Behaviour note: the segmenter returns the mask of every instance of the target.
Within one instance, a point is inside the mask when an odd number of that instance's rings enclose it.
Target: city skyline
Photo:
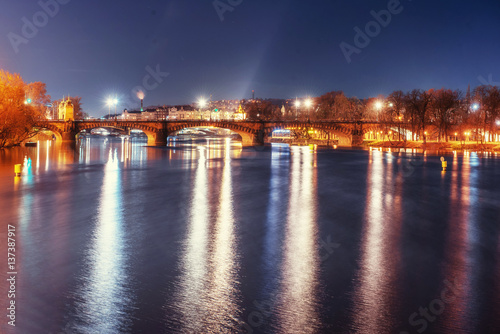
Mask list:
[[[348,96],[363,98],[386,95],[395,90],[445,88],[466,90],[468,85],[497,84],[500,79],[495,59],[500,50],[494,34],[499,28],[500,3],[490,1],[460,3],[445,1],[437,3],[410,1],[387,1],[346,3],[339,1],[328,3],[237,1],[231,5],[223,1],[189,4],[178,1],[163,2],[157,1],[83,4],[75,1],[46,0],[39,2],[10,4],[3,13],[1,28],[4,36],[0,43],[0,62],[3,69],[20,74],[27,81],[41,81],[47,83],[48,92],[54,100],[66,95],[81,96],[84,110],[92,116],[107,115],[106,99],[110,96],[118,97],[120,110],[141,105],[135,91],[143,87],[146,105],[170,105],[191,104],[202,96],[216,100],[250,98],[254,89],[257,97],[288,99],[296,97],[319,96],[329,91],[342,90]]]

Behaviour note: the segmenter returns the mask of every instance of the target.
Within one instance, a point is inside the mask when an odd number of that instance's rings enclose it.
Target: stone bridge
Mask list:
[[[83,130],[90,130],[96,128],[115,128],[125,130],[135,129],[143,131],[148,139],[148,145],[166,145],[167,137],[182,129],[194,127],[212,127],[228,129],[241,135],[243,146],[261,145],[268,141],[272,132],[278,129],[289,129],[295,131],[305,131],[309,129],[322,131],[337,138],[340,146],[358,146],[362,144],[364,134],[370,131],[377,131],[400,126],[402,124],[394,123],[371,122],[363,121],[312,121],[308,122],[292,121],[209,121],[197,120],[175,121],[143,121],[121,120],[93,120],[71,121],[56,121],[44,120],[37,123],[37,127],[52,131],[58,140],[67,141],[75,141],[77,134]]]

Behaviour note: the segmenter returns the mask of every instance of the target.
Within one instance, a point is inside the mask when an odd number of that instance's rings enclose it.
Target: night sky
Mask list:
[[[53,100],[68,94],[82,97],[84,110],[94,117],[108,113],[104,102],[108,96],[118,96],[120,100],[118,109],[139,107],[139,102],[132,92],[135,86],[147,86],[145,105],[190,104],[202,96],[223,99],[250,98],[252,88],[260,98],[287,98],[317,96],[332,90],[342,90],[348,95],[362,98],[402,90],[438,88],[464,89],[489,82],[495,84],[500,81],[500,0],[462,1],[401,0],[399,7],[394,7],[394,1],[350,1],[219,0],[219,14],[212,0],[184,0],[108,1],[59,0],[58,11],[53,17],[40,13],[42,7],[34,0],[2,0],[0,15],[0,68],[21,74],[25,81],[44,81]],[[387,10],[388,6],[397,9],[398,14],[391,14],[391,22],[377,32],[373,23],[370,43],[351,55],[349,64],[340,47],[342,41],[355,47],[355,26],[364,31],[367,23],[376,19],[369,12]],[[34,23],[34,16],[38,23],[36,34],[23,28],[23,18]],[[157,67],[163,73],[156,80],[150,75]],[[56,0],[41,0],[50,3]]]

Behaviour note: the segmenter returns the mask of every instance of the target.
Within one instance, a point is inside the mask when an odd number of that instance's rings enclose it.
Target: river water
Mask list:
[[[449,168],[442,173],[440,155],[372,150],[323,150],[306,147],[241,148],[241,144],[227,140],[206,140],[170,148],[149,148],[140,140],[87,137],[74,147],[43,141],[37,147],[0,150],[0,255],[1,333],[400,333],[500,333],[500,161],[496,153],[446,153]],[[8,325],[11,301],[15,301],[15,327]],[[25,163],[22,177],[14,178],[15,163]],[[15,267],[8,268],[9,252],[15,252]]]

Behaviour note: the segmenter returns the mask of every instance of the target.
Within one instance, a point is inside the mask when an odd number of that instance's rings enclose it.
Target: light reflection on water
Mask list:
[[[85,272],[80,275],[82,279],[79,290],[74,293],[77,301],[76,310],[79,321],[71,327],[86,333],[113,333],[122,332],[128,327],[130,320],[124,315],[133,305],[133,300],[126,268],[127,258],[129,253],[126,249],[127,243],[123,231],[121,175],[117,150],[110,149],[108,159],[104,169],[104,175],[97,217],[96,225],[92,234],[90,244],[85,253]]]
[[[469,215],[471,200],[471,173],[470,154],[466,153],[463,157],[463,164],[461,170],[454,170],[451,176],[452,180],[450,190],[450,210],[455,211],[453,217],[448,221],[449,229],[448,245],[446,255],[447,263],[444,268],[444,278],[458,288],[452,291],[443,283],[442,288],[447,298],[452,299],[455,307],[451,307],[449,311],[443,314],[443,321],[448,327],[457,329],[466,325],[468,299],[464,287],[466,286],[470,269],[467,262],[469,245]],[[458,159],[455,154],[454,162]]]
[[[354,300],[356,319],[355,326],[356,330],[362,333],[378,333],[389,332],[394,326],[391,319],[387,319],[386,314],[397,307],[398,285],[397,285],[400,260],[399,254],[401,226],[401,173],[395,175],[394,171],[397,170],[393,164],[398,163],[391,152],[375,151],[370,151],[367,175],[367,194],[364,225],[361,243],[360,268],[357,279],[359,283],[355,291]]]
[[[266,301],[266,307],[274,308],[277,300],[275,291],[279,287],[277,283],[281,277],[281,269],[280,271],[283,244],[282,235],[286,221],[289,189],[288,188],[290,168],[290,163],[289,158],[290,154],[290,150],[279,145],[277,149],[272,151],[271,158],[271,171],[269,196],[266,217],[265,234],[263,254],[263,268],[262,268],[265,285],[260,299]]]
[[[234,332],[238,327],[236,320],[240,313],[238,303],[240,298],[239,291],[240,278],[238,276],[238,255],[237,240],[235,234],[236,229],[234,216],[233,189],[231,167],[231,152],[228,144],[224,150],[224,165],[222,171],[222,178],[221,182],[217,216],[214,228],[214,234],[211,247],[210,267],[211,271],[209,275],[210,282],[207,299],[207,302],[211,305],[208,316],[205,330],[209,333]]]
[[[172,311],[179,314],[179,321],[183,332],[196,333],[206,332],[211,333],[236,332],[239,326],[238,318],[241,312],[238,305],[240,298],[239,294],[238,259],[237,242],[235,234],[235,225],[231,166],[232,156],[231,144],[227,142],[223,146],[206,148],[202,146],[197,147],[197,156],[192,160],[196,162],[194,186],[192,192],[191,209],[187,232],[187,236],[180,265],[182,273],[178,283],[179,291],[174,302],[176,306]],[[208,185],[208,172],[214,169],[209,160],[223,157],[223,163],[219,186]],[[208,196],[210,191],[220,194],[215,204],[210,205]],[[173,321],[169,312],[166,322]]]
[[[283,276],[281,290],[279,297],[279,308],[278,313],[280,333],[315,333],[319,326],[317,297],[318,293],[318,275],[319,265],[316,204],[316,174],[314,166],[315,153],[307,147],[292,147],[290,191],[290,201],[288,205],[288,219],[285,234],[283,264],[281,269]]]
[[[0,152],[0,207],[4,224],[16,224],[18,230],[19,278],[20,330],[27,333],[61,332],[104,333],[133,332],[170,333],[236,333],[251,327],[255,333],[320,333],[353,332],[366,333],[399,332],[400,328],[412,333],[420,329],[409,322],[410,315],[439,297],[447,279],[461,287],[434,322],[428,322],[427,333],[494,332],[500,328],[497,315],[500,311],[500,245],[499,210],[494,199],[499,197],[500,162],[492,155],[469,154],[448,156],[449,169],[442,173],[438,156],[427,153],[411,171],[403,173],[402,154],[377,150],[350,152],[312,150],[308,147],[244,149],[238,143],[216,140],[171,148],[147,148],[135,140],[85,138],[75,147],[49,142],[34,148],[19,148]],[[320,242],[330,235],[342,245],[325,261],[320,261]],[[13,163],[22,163],[26,155],[33,167],[20,178],[13,178]],[[259,310],[262,324],[249,323],[247,315]],[[0,271],[0,291],[6,291],[6,273]],[[5,247],[5,229],[0,230],[0,247]],[[266,313],[256,307],[256,300],[266,307]],[[342,272],[328,271],[331,265]],[[338,209],[339,201],[347,207]]]
[[[208,198],[208,193],[209,189],[206,164],[206,151],[204,147],[199,147],[199,156],[192,194],[190,215],[188,223],[188,230],[183,253],[181,257],[181,276],[179,280],[179,290],[176,303],[180,313],[181,326],[188,331],[193,332],[202,332],[204,327],[203,322],[208,311],[203,295],[209,283],[208,276],[208,236],[210,216]]]

